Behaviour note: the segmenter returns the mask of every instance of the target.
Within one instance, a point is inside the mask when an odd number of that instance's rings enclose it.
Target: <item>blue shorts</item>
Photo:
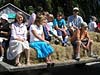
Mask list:
[[[72,42],[71,43],[74,49],[75,48],[77,47],[77,40],[76,40]]]

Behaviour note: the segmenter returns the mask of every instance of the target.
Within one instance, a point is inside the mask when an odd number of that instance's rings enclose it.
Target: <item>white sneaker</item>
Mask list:
[[[3,56],[1,56],[0,59],[0,61],[3,61]]]

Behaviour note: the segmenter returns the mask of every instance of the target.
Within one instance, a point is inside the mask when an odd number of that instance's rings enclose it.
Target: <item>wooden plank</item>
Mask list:
[[[0,62],[0,72],[8,71],[11,72],[21,71],[30,70],[35,70],[44,69],[48,68],[46,63],[33,64],[29,66],[25,66],[17,67],[10,65],[4,62]],[[99,58],[95,59],[97,58],[82,58],[80,61],[72,60],[73,59],[61,62],[56,62],[53,67],[49,67],[49,68],[53,68],[66,66],[67,67],[69,65],[82,64],[87,63],[100,61],[100,56]]]

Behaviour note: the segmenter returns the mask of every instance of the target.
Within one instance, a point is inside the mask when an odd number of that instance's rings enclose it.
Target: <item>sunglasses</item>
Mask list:
[[[73,10],[73,12],[80,12],[77,10]]]

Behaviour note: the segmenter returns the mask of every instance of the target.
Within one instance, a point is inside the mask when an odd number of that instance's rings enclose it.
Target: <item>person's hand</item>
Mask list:
[[[51,42],[48,41],[44,41],[49,44]]]
[[[24,39],[17,38],[18,41],[20,41],[24,42]]]
[[[74,26],[72,27],[77,30],[78,29],[80,29],[78,27]]]
[[[87,50],[89,50],[89,47],[84,45],[82,42],[82,44],[83,48]]]

